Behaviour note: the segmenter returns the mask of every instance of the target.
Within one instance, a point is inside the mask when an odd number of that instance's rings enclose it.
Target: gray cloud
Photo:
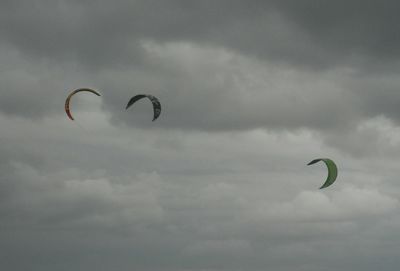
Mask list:
[[[397,4],[393,1],[301,1],[135,1],[20,1],[0,2],[0,45],[0,128],[0,270],[169,270],[173,271],[266,270],[395,270],[398,265],[399,191],[398,187],[399,137],[398,53],[395,28]],[[317,190],[326,178],[325,165],[306,166],[308,162],[317,157],[331,157],[339,167],[338,180],[329,189]],[[139,93],[150,93],[160,98],[163,110],[159,119],[151,123],[152,109],[148,101],[142,100],[126,111],[125,106],[130,97]],[[77,95],[71,105],[76,121],[72,122],[64,114],[64,100],[70,91],[82,87],[91,87],[101,92],[103,96]]]
[[[368,255],[370,268],[374,268],[373,262],[383,257],[394,260],[379,248],[382,234],[396,234],[398,197],[388,184],[383,185],[383,176],[396,173],[396,167],[379,169],[366,174],[369,161],[364,159],[364,165],[355,159],[347,158],[323,145],[316,135],[307,131],[299,133],[266,132],[262,130],[246,132],[205,133],[170,130],[164,134],[145,129],[111,126],[104,113],[82,115],[81,120],[89,120],[82,128],[57,115],[42,121],[31,122],[26,119],[0,118],[2,127],[10,127],[2,133],[2,156],[0,224],[3,230],[0,236],[2,251],[6,251],[1,267],[19,270],[30,267],[34,270],[73,269],[127,270],[133,267],[148,270],[245,270],[261,270],[264,266],[276,270],[289,270],[297,266],[302,270],[332,270],[339,267],[345,270],[365,270],[364,257]],[[325,167],[307,167],[306,163],[317,154],[330,152],[340,167],[340,178],[333,189],[322,192],[317,189],[325,177]],[[396,239],[386,243],[390,251],[397,246]],[[23,255],[24,261],[17,261],[17,255]],[[343,249],[353,254],[341,253]],[[386,265],[388,271],[392,265]]]
[[[296,1],[254,1],[250,3],[239,1],[177,1],[164,2],[154,1],[120,1],[112,4],[105,1],[60,1],[49,3],[45,1],[32,3],[28,1],[9,2],[3,1],[2,6],[1,23],[8,26],[2,30],[3,40],[16,46],[28,54],[56,59],[62,58],[73,59],[92,66],[110,66],[139,63],[141,54],[137,42],[143,39],[152,39],[159,42],[177,41],[187,41],[218,45],[253,55],[282,62],[296,63],[302,65],[331,67],[342,63],[353,64],[359,61],[372,59],[376,62],[393,62],[398,58],[398,44],[395,40],[398,2],[388,0],[383,2],[367,1],[360,2],[356,1],[325,1],[319,2],[307,1],[300,3]]]
[[[104,109],[112,112],[115,122],[133,123],[129,115],[121,110],[129,97],[139,92],[150,92],[161,97],[165,112],[159,122],[159,126],[213,130],[250,129],[262,127],[279,128],[347,129],[363,118],[382,114],[398,120],[395,71],[399,70],[396,64],[396,51],[379,49],[381,45],[396,48],[395,41],[385,43],[386,37],[394,36],[392,18],[396,3],[390,0],[384,3],[366,2],[362,9],[355,9],[356,1],[346,5],[342,2],[314,4],[310,2],[299,4],[293,1],[271,1],[244,3],[239,1],[197,2],[170,1],[161,3],[154,1],[119,2],[114,4],[86,1],[82,2],[32,3],[28,1],[2,2],[1,22],[9,27],[3,29],[1,53],[7,70],[1,75],[5,91],[1,108],[2,112],[30,117],[44,116],[48,112],[60,112],[61,99],[55,98],[77,87],[94,87],[105,93]],[[323,65],[331,68],[327,70],[305,69],[311,65],[318,69]],[[147,123],[144,117],[138,121],[142,126]],[[393,76],[388,79],[389,67]]]

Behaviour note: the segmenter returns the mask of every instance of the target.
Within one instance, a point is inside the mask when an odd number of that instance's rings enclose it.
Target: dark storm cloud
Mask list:
[[[372,59],[377,62],[396,61],[400,53],[399,32],[396,26],[399,3],[391,0],[381,1],[254,1],[150,1],[119,1],[111,3],[107,1],[32,1],[1,2],[1,24],[5,26],[1,31],[3,42],[11,43],[27,54],[55,59],[63,57],[96,67],[139,63],[141,53],[137,43],[142,39],[152,39],[158,42],[179,41],[188,41],[218,45],[248,54],[279,61],[303,65],[332,67],[341,63],[352,64],[351,62]]]
[[[340,57],[350,57],[354,55],[358,55],[364,57],[375,57],[378,59],[390,61],[393,58],[397,59],[400,52],[400,46],[398,38],[399,30],[396,26],[397,17],[396,12],[400,5],[397,1],[390,0],[377,2],[372,0],[362,1],[317,1],[308,0],[304,1],[276,1],[279,10],[303,29],[312,36],[314,41],[322,47],[337,54]]]
[[[398,54],[395,23],[397,2],[393,1],[262,1],[245,2],[241,1],[121,1],[111,3],[106,1],[1,1],[0,22],[4,27],[0,30],[2,69],[1,77],[4,91],[1,101],[1,111],[10,114],[33,118],[56,112],[62,115],[62,104],[67,92],[78,87],[94,87],[104,92],[104,110],[112,112],[115,123],[121,122],[148,125],[146,117],[132,120],[128,114],[140,115],[146,107],[125,111],[121,110],[132,95],[143,92],[158,95],[163,105],[163,111],[157,125],[163,127],[179,127],[185,129],[226,130],[262,128],[286,128],[345,129],[366,116],[371,117],[383,114],[395,119],[400,118],[396,105],[397,95],[393,92],[398,85],[365,84],[366,76],[359,77],[340,71],[340,67],[351,67],[360,73],[383,80],[389,66],[395,69]],[[316,68],[327,67],[325,74]],[[219,59],[228,51],[228,59]],[[284,76],[289,69],[295,75]],[[254,65],[242,65],[246,62],[254,61]],[[264,69],[264,65],[279,68]]]

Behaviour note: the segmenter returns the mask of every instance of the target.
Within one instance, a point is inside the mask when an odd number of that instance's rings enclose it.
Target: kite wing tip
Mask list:
[[[321,190],[326,188],[330,186],[331,185],[322,185],[319,189]]]
[[[320,161],[322,159],[315,159],[311,161],[306,165],[311,165],[316,163]]]

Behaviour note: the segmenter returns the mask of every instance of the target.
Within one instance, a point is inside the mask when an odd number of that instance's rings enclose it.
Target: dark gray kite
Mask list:
[[[154,114],[153,119],[152,121],[156,120],[159,116],[161,112],[161,105],[158,99],[152,95],[142,94],[138,94],[130,99],[126,107],[126,109],[127,109],[137,101],[143,98],[147,98],[152,102]]]

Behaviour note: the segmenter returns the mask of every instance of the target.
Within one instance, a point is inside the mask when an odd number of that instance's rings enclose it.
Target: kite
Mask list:
[[[72,96],[79,92],[90,92],[98,96],[102,96],[96,91],[91,89],[85,88],[80,88],[82,89],[77,89],[71,92],[68,96],[65,102],[65,111],[68,117],[72,120],[74,120],[74,119],[71,114],[70,109],[70,100]]]
[[[158,99],[155,97],[151,95],[144,94],[140,94],[131,98],[128,103],[126,107],[126,109],[127,109],[137,101],[143,98],[147,98],[152,102],[154,115],[152,121],[155,121],[159,116],[161,112],[161,105]]]
[[[336,164],[330,159],[326,158],[318,158],[320,159],[315,159],[308,163],[307,165],[311,165],[316,163],[320,161],[323,161],[326,165],[328,169],[328,174],[327,178],[325,182],[320,188],[321,189],[325,188],[333,184],[335,181],[337,177],[338,172]]]

